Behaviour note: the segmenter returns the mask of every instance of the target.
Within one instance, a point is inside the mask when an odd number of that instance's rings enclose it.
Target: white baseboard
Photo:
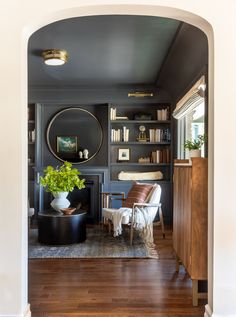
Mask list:
[[[236,317],[236,314],[217,314],[213,313],[212,316],[213,317]]]
[[[212,310],[210,306],[208,304],[204,306],[206,307],[205,308],[204,317],[212,317],[213,313],[212,315]]]
[[[23,315],[23,317],[31,317],[31,315],[30,304],[27,304],[27,306]]]
[[[10,314],[6,315],[0,315],[0,317],[31,317],[30,304],[27,304],[27,305],[24,312],[20,314],[16,314],[12,315],[13,314],[9,315]]]
[[[213,313],[211,308],[208,304],[204,306],[206,307],[205,308],[204,317],[236,317],[236,314],[226,314],[222,313],[222,314]]]

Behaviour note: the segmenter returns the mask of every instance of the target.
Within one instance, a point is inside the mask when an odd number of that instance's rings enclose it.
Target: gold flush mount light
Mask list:
[[[63,50],[55,49],[47,49],[49,50],[45,50],[42,52],[42,56],[46,65],[54,66],[58,66],[63,65],[67,62],[68,58],[68,54],[67,51]]]
[[[128,97],[134,97],[138,98],[145,97],[153,97],[153,93],[151,92],[130,92],[132,93],[128,93]]]

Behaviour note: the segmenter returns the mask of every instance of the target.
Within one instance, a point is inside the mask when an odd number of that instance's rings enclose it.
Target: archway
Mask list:
[[[213,105],[212,101],[213,89],[212,79],[213,75],[213,37],[210,25],[203,19],[193,14],[176,9],[156,6],[137,6],[101,6],[87,7],[64,10],[58,13],[53,14],[46,18],[41,20],[37,25],[27,27],[27,39],[37,29],[50,23],[66,18],[78,16],[77,17],[89,15],[120,14],[127,14],[127,13],[135,15],[139,14],[174,18],[194,25],[202,30],[207,35],[209,44],[209,134],[209,174],[209,211],[213,210],[213,138]],[[212,269],[213,263],[209,260],[213,259],[212,248],[212,232],[213,222],[212,215],[210,212],[209,217],[209,256],[208,254],[209,262],[209,303],[212,308]],[[24,78],[24,88],[26,85],[26,78]],[[27,46],[27,41],[25,41],[25,46]],[[25,55],[25,62],[27,57]],[[26,126],[26,119],[25,124]]]

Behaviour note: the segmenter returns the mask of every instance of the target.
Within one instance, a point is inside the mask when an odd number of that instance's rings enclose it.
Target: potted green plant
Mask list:
[[[206,140],[206,136],[204,135],[198,135],[197,139],[191,140],[186,140],[184,144],[184,148],[189,150],[190,157],[201,157],[201,148],[203,144],[204,144]]]
[[[84,184],[85,180],[79,178],[80,172],[76,168],[72,168],[72,164],[68,162],[64,162],[62,166],[55,168],[52,166],[47,166],[44,172],[44,177],[40,177],[40,184],[45,187],[47,192],[51,192],[55,198],[51,203],[52,208],[58,211],[61,211],[61,209],[69,207],[70,203],[68,199],[66,198],[69,192],[73,191],[76,186],[79,189],[85,188]]]

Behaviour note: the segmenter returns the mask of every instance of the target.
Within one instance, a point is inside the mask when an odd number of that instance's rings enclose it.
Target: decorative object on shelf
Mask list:
[[[138,159],[138,163],[143,163],[141,164],[150,163],[150,157],[141,157]]]
[[[34,144],[35,140],[35,128],[34,130],[30,130],[28,133],[29,142],[33,142]]]
[[[119,149],[118,150],[118,162],[119,162],[122,161],[120,162],[129,161],[130,159],[130,149],[128,148],[125,149],[121,148]]]
[[[76,153],[77,151],[77,137],[75,136],[57,136],[57,152],[60,153]]]
[[[29,166],[34,166],[34,162],[32,158],[30,158],[29,156],[28,161]]]
[[[74,190],[74,187],[77,187],[79,189],[85,188],[84,184],[85,180],[79,178],[80,172],[76,168],[72,168],[72,164],[68,162],[64,162],[62,166],[55,168],[51,166],[47,166],[47,167],[44,171],[45,174],[44,177],[40,177],[40,184],[45,187],[47,192],[51,192],[55,198],[51,203],[52,208],[60,212],[62,208],[67,208],[70,204],[66,197],[68,193]]]
[[[134,115],[134,120],[152,120],[152,116],[151,114],[143,113],[137,113],[135,114]]]
[[[163,175],[161,171],[144,172],[126,171],[121,171],[118,175],[118,179],[121,180],[159,180],[163,179]]]
[[[129,94],[128,92],[128,97],[134,97],[138,98],[149,97],[153,97],[154,94],[151,92],[130,92]]]
[[[60,66],[65,64],[68,60],[68,54],[66,50],[54,49],[47,49],[49,50],[45,50],[42,52],[42,56],[44,60],[44,62],[45,64],[51,66]]]
[[[198,135],[197,139],[191,140],[186,140],[184,144],[184,148],[189,150],[189,154],[190,158],[193,157],[201,157],[201,148],[206,141],[207,140],[206,135]]]
[[[88,159],[88,157],[89,151],[86,149],[84,149],[83,152],[83,157],[84,159]]]
[[[61,211],[63,213],[66,215],[70,215],[77,209],[73,207],[69,207],[71,208],[62,208]]]
[[[147,142],[149,140],[146,136],[146,131],[145,133],[146,129],[145,126],[141,125],[140,127],[139,125],[139,135],[137,139],[139,142]]]

